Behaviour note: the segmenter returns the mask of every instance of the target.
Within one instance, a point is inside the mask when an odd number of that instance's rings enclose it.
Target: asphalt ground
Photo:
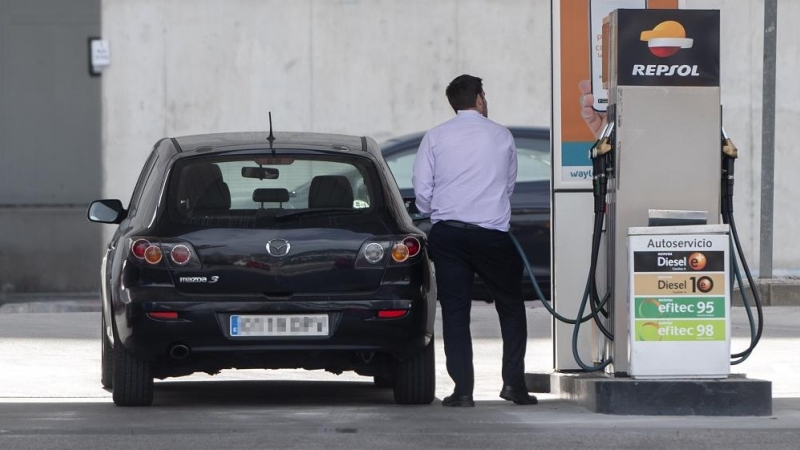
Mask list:
[[[472,327],[475,350],[476,408],[442,408],[439,400],[451,392],[453,385],[446,373],[441,341],[437,341],[437,400],[430,406],[405,407],[392,404],[391,391],[375,388],[369,379],[352,374],[336,375],[318,371],[290,370],[229,370],[213,377],[201,374],[156,382],[154,406],[146,408],[116,408],[99,383],[99,312],[69,312],[0,314],[0,449],[59,448],[69,449],[120,448],[349,448],[487,448],[706,449],[800,449],[800,361],[796,350],[800,341],[800,307],[766,307],[764,337],[752,357],[732,371],[773,382],[773,415],[768,417],[624,416],[596,414],[552,394],[538,394],[540,405],[520,406],[499,400],[501,347],[499,326],[493,305],[474,302]],[[529,349],[526,359],[527,371],[547,371],[551,368],[550,319],[543,307],[528,307]],[[733,308],[734,352],[746,347],[749,330],[743,308]]]

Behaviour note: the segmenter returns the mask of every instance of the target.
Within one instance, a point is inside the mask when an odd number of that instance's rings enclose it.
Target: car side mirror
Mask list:
[[[100,223],[115,224],[119,224],[127,216],[127,212],[120,201],[115,199],[107,199],[105,200],[98,200],[91,203],[88,210],[87,216],[89,221]]]

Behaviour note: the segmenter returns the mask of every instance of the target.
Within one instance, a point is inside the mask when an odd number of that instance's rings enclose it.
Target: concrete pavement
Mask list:
[[[0,314],[0,350],[10,351],[33,340],[50,339],[60,342],[66,340],[86,350],[97,345],[99,355],[99,306],[96,299],[69,299],[62,301],[53,301],[7,304],[0,308],[9,314]],[[733,366],[732,372],[745,374],[750,378],[758,378],[773,381],[773,398],[800,398],[800,357],[796,356],[800,344],[800,307],[764,307],[765,321],[763,338],[751,357],[741,365]],[[501,353],[499,324],[493,305],[474,301],[472,332],[475,343],[476,399],[496,399],[500,384]],[[529,326],[529,344],[525,370],[531,372],[546,372],[551,370],[552,357],[549,314],[538,304],[529,302],[527,307]],[[733,336],[732,350],[736,352],[747,347],[749,331],[744,308],[734,306],[731,312]],[[440,338],[437,342],[438,362],[437,395],[444,396],[451,392],[452,384],[443,365],[444,359],[442,344]],[[36,356],[25,354],[16,364],[32,364],[39,359],[44,359],[42,367],[48,367],[46,355]],[[7,396],[13,383],[0,383],[0,396]],[[93,358],[86,363],[100,363],[92,352],[87,353]],[[441,331],[440,317],[437,316],[436,330]],[[85,382],[96,385],[90,376]],[[10,362],[6,356],[3,360],[7,366]],[[364,380],[353,374],[354,380]],[[68,314],[63,311],[79,311]]]
[[[99,386],[99,316],[97,312],[0,314],[0,448],[168,448],[245,448],[515,448],[676,449],[796,449],[800,434],[800,359],[795,355],[800,339],[800,307],[766,307],[764,338],[751,358],[733,371],[773,381],[773,415],[768,417],[614,416],[593,413],[553,394],[538,394],[541,404],[525,408],[499,400],[501,353],[499,326],[493,305],[477,302],[473,306],[473,333],[476,381],[474,409],[456,410],[440,407],[440,400],[454,388],[446,372],[441,340],[437,341],[437,399],[432,406],[402,407],[394,405],[389,391],[375,389],[368,379],[352,374],[334,375],[317,371],[289,370],[229,370],[213,377],[200,374],[157,382],[154,406],[147,408],[115,408],[108,393]],[[547,371],[550,367],[550,318],[542,307],[528,307],[530,338],[526,366],[527,371]],[[742,308],[733,308],[734,351],[744,349],[749,331]],[[44,440],[44,436],[60,435],[58,440]]]

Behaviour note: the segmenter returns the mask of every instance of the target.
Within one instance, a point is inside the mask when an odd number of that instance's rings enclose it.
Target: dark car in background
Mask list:
[[[515,189],[511,197],[511,231],[521,244],[530,263],[536,279],[542,290],[543,294],[549,298],[550,292],[550,186],[551,170],[550,133],[548,128],[520,127],[510,127],[518,151],[518,172]],[[413,165],[415,157],[424,133],[417,133],[385,141],[381,146],[383,155],[392,171],[403,197],[407,199],[414,197],[412,182]],[[526,270],[523,280],[523,292],[526,299],[538,299]],[[484,300],[491,300],[491,294],[478,278],[476,279],[475,299]],[[417,218],[415,222],[420,229],[427,232],[430,228],[430,220]]]
[[[306,133],[233,133],[166,138],[158,142],[144,165],[127,210],[119,200],[93,201],[87,216],[94,222],[119,224],[102,259],[102,385],[111,388],[116,405],[149,405],[153,398],[154,379],[203,372],[213,374],[228,368],[290,368],[321,369],[336,373],[351,371],[373,378],[379,386],[392,387],[397,404],[427,404],[434,399],[435,379],[433,330],[437,297],[424,234],[413,224],[377,143],[370,138]]]

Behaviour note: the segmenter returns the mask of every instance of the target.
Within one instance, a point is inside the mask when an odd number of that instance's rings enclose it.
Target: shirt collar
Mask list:
[[[476,110],[458,110],[457,113],[459,115],[479,115],[483,116]]]

